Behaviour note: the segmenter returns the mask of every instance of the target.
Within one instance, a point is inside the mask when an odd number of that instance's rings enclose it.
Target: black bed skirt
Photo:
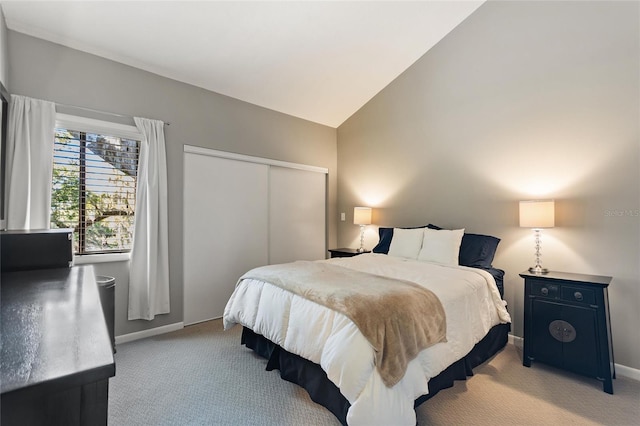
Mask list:
[[[261,356],[267,359],[267,372],[278,368],[283,379],[303,387],[309,394],[312,400],[322,405],[335,415],[342,424],[346,425],[346,417],[350,404],[335,385],[328,379],[323,369],[318,365],[297,355],[288,352],[264,337],[244,327],[241,342]],[[414,406],[416,407],[442,390],[453,386],[455,380],[465,380],[469,376],[473,375],[472,369],[490,358],[506,345],[511,324],[500,324],[493,327],[483,339],[464,357],[451,365],[437,376],[428,381],[429,393],[416,399]]]

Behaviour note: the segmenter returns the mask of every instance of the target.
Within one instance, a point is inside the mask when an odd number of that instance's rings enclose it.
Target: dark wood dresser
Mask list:
[[[612,379],[615,375],[608,297],[608,288],[612,277],[568,273],[552,271],[544,274],[521,273],[525,283],[524,325],[524,342],[523,365],[529,367],[532,361],[539,361],[577,373],[596,378],[602,382],[604,391],[609,394],[613,393]]]
[[[1,386],[0,405],[1,415],[0,422],[3,426],[22,425],[107,425],[108,379],[115,375],[115,366],[110,339],[99,296],[99,292],[92,266],[69,267],[66,261],[58,268],[37,268],[48,262],[42,262],[29,269],[20,263],[20,270],[3,270],[0,279],[1,325],[1,353],[0,374]],[[2,250],[12,250],[12,245],[2,244]]]

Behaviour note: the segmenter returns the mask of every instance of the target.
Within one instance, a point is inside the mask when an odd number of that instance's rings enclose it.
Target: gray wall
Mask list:
[[[355,247],[358,243],[358,227],[352,224],[353,205],[374,206],[374,224],[386,226],[408,226],[432,223],[445,227],[464,227],[470,232],[492,234],[502,239],[493,265],[506,270],[506,299],[514,321],[513,334],[523,336],[523,282],[517,274],[533,264],[533,237],[530,230],[518,228],[518,200],[556,199],[556,227],[543,232],[543,265],[553,270],[611,276],[615,277],[609,291],[616,363],[640,370],[640,341],[637,330],[640,320],[640,83],[640,4],[636,2],[492,2],[487,2],[416,63],[338,128],[338,212],[347,212],[347,221],[339,223],[338,245]],[[370,248],[376,243],[376,227],[369,227],[366,245]]]
[[[7,87],[8,80],[7,79],[8,59],[7,44],[8,32],[3,11],[0,6],[0,81],[4,87]],[[4,185],[4,169],[0,173],[0,185]],[[5,220],[0,218],[0,229],[5,229]],[[0,151],[0,162],[2,158],[2,154]],[[1,216],[4,217],[3,213]],[[0,113],[1,115],[1,108]]]
[[[336,191],[337,150],[335,129],[285,115],[95,56],[18,33],[9,30],[8,39],[10,92],[36,98],[123,114],[158,119],[172,123],[165,130],[167,148],[168,176],[171,313],[159,316],[153,321],[127,321],[128,262],[120,262],[96,265],[97,273],[116,276],[116,336],[183,321],[183,251],[182,230],[183,146],[187,144],[255,156],[329,168],[328,193],[328,246],[335,246],[337,232]]]
[[[1,7],[0,9],[0,80],[5,87],[7,87],[8,79],[7,80],[8,68],[8,56],[7,47],[8,31],[4,15]]]

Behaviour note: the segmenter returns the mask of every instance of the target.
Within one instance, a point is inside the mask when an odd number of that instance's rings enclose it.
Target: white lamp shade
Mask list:
[[[550,228],[555,226],[555,214],[554,201],[540,201],[536,200],[534,201],[520,201],[519,208],[519,219],[520,227],[533,228]]]
[[[354,224],[361,225],[367,225],[371,224],[372,213],[372,209],[368,207],[354,207]]]

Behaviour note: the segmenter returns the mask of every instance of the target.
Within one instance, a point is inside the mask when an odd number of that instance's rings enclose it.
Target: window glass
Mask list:
[[[132,245],[136,184],[139,150],[139,141],[103,134],[86,132],[65,128],[57,127],[55,133],[53,166],[51,228],[74,228],[74,250],[76,254],[86,254],[130,251]]]

